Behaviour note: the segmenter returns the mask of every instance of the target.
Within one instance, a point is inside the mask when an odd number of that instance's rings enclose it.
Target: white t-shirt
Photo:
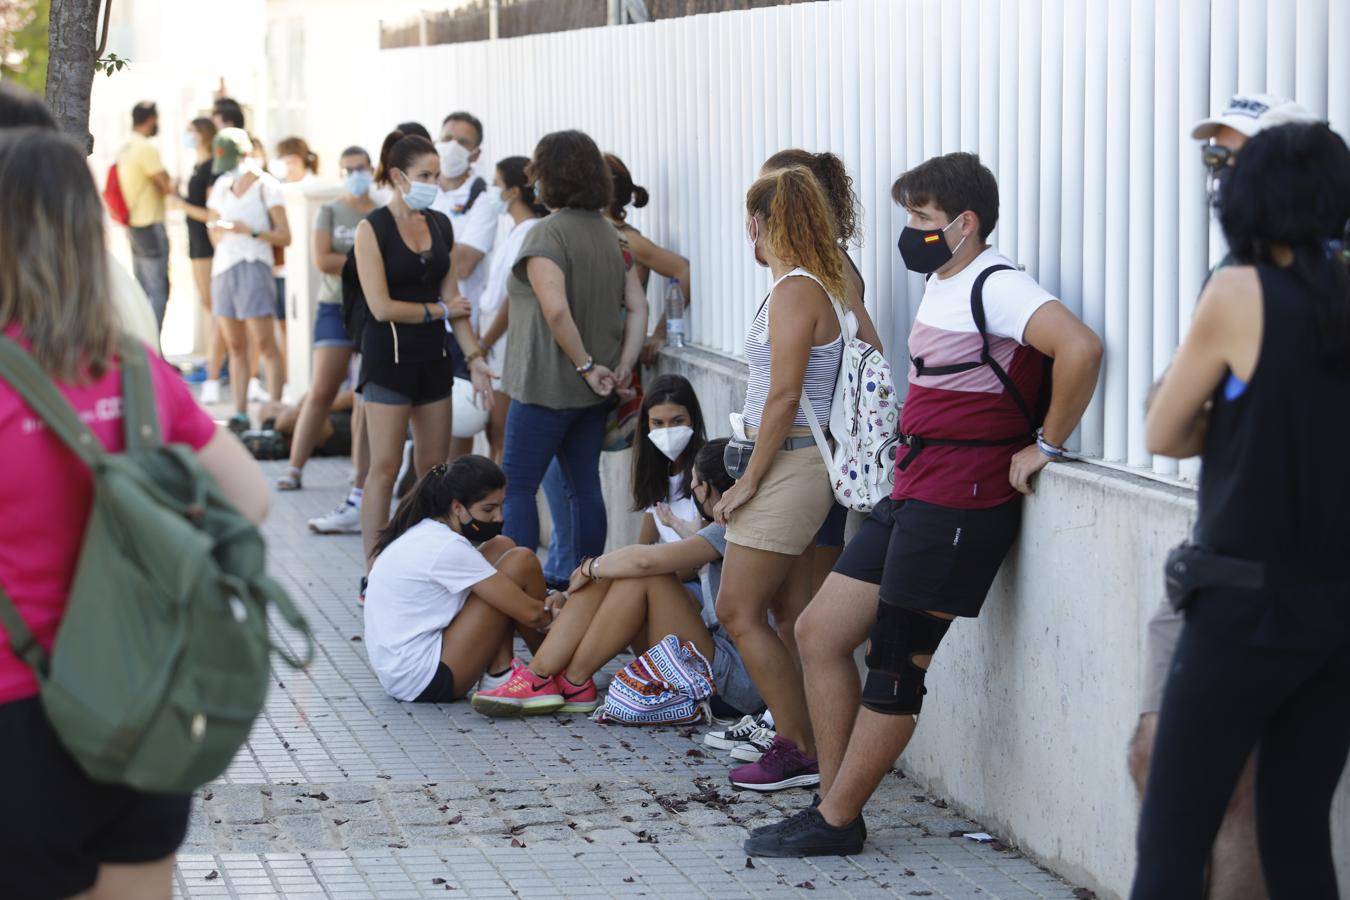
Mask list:
[[[488,265],[488,275],[471,320],[472,327],[480,335],[484,334],[495,319],[507,298],[507,281],[527,234],[541,219],[529,218],[513,225],[489,260],[480,263],[480,269]],[[505,362],[507,336],[504,332],[488,353],[486,361],[493,372],[500,376]],[[500,377],[494,379],[494,389],[500,389]]]
[[[975,334],[974,343],[978,359],[978,332],[971,314],[970,297],[974,281],[985,269],[998,264],[1011,266],[1013,270],[993,273],[985,283],[983,295],[987,332],[992,336],[1009,338],[1021,345],[1027,323],[1039,308],[1054,297],[1008,258],[989,246],[957,275],[944,279],[928,277],[916,320],[927,327],[954,334]],[[946,364],[947,357],[939,353],[927,352],[921,355],[933,365]]]
[[[274,263],[274,245],[250,236],[249,230],[270,231],[272,227],[270,209],[285,206],[281,185],[269,174],[262,171],[242,196],[236,196],[232,189],[235,179],[225,174],[215,181],[207,200],[207,207],[215,212],[223,219],[240,225],[243,229],[226,233],[216,248],[213,260],[212,275],[219,275],[241,262],[256,261],[266,263],[270,270]]]
[[[701,521],[696,500],[692,496],[678,497],[684,476],[681,474],[669,477],[668,503],[673,514],[677,517],[686,521]],[[683,539],[675,529],[662,523],[654,506],[645,510],[652,515],[657,528],[661,543],[674,543]]]
[[[453,191],[441,191],[430,207],[449,216],[453,227],[455,243],[464,245],[480,251],[485,255],[468,278],[460,281],[459,286],[461,294],[468,299],[476,310],[488,275],[497,227],[497,212],[487,200],[484,192],[480,194],[466,214],[463,209],[468,202],[473,184],[480,176],[471,168],[464,183]]]
[[[427,519],[414,526],[392,543],[377,559],[369,575],[364,608],[364,641],[372,667],[388,695],[400,701],[412,701],[430,684],[440,660],[442,633],[463,608],[471,587],[496,575],[496,571],[470,542],[441,521]]]

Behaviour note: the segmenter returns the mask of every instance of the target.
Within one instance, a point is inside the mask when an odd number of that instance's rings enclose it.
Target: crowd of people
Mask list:
[[[955,621],[977,618],[1015,538],[1038,472],[1070,458],[1064,448],[1093,396],[1104,352],[1099,337],[989,240],[999,220],[999,185],[973,153],[945,153],[897,175],[888,198],[908,215],[896,252],[926,285],[907,343],[908,386],[901,409],[860,424],[894,432],[874,464],[889,472],[888,495],[858,506],[820,431],[858,411],[848,362],[884,352],[853,257],[860,200],[839,157],[790,148],[765,159],[744,196],[746,252],[772,276],[745,333],[746,397],[729,423],[707,422],[692,382],[654,369],[665,333],[650,321],[645,285],[654,271],[690,298],[690,262],[637,232],[626,213],[649,199],[622,160],[576,129],[545,134],[530,155],[483,163],[484,122],[454,111],[436,137],[413,121],[396,126],[374,154],[353,144],[338,155],[343,193],[320,209],[311,234],[319,283],[312,386],[291,417],[290,460],[275,489],[297,491],[336,402],[352,403],[352,488],[337,510],[309,523],[317,533],[361,533],[366,569],[360,589],[369,662],[390,698],[416,703],[468,702],[486,717],[605,712],[609,704],[596,675],[618,658],[626,686],[642,695],[673,689],[641,664],[672,638],[713,687],[696,715],[708,724],[704,744],[731,753],[730,784],[749,791],[816,790],[810,806],[749,833],[745,852],[763,856],[859,854],[868,838],[863,808],[915,734],[930,665]],[[1291,101],[1244,95],[1196,128],[1229,255],[1208,281],[1187,335],[1150,401],[1147,438],[1153,453],[1203,457],[1196,536],[1169,560],[1169,600],[1150,627],[1150,679],[1130,763],[1143,797],[1135,897],[1336,897],[1328,806],[1350,748],[1350,585],[1337,563],[1350,546],[1347,506],[1326,484],[1350,418],[1323,414],[1350,386],[1350,271],[1343,243],[1350,215],[1350,152],[1340,137]],[[0,87],[0,325],[41,363],[81,411],[116,393],[116,360],[101,351],[122,305],[104,272],[104,229],[69,224],[98,197],[79,153],[43,120],[39,102]],[[198,288],[214,317],[202,394],[212,400],[227,358],[236,415],[248,416],[248,381],[261,371],[277,401],[286,370],[275,329],[285,319],[282,251],[292,241],[281,185],[315,177],[318,156],[298,137],[281,141],[273,166],[260,160],[238,104],[223,98],[183,136],[198,158],[183,198]],[[61,500],[58,535],[16,516],[0,532],[0,582],[53,638],[89,481],[60,475],[63,450],[25,422],[21,401],[0,384],[0,432],[46,469],[0,475],[0,495]],[[137,828],[99,831],[58,878],[74,892],[109,877],[159,879],[186,826],[186,804],[131,793],[70,799]],[[159,321],[168,295],[163,203],[173,187],[153,156],[154,105],[134,109],[134,136],[118,159],[136,275]],[[231,498],[261,518],[260,476],[229,432],[215,430],[163,364],[155,381],[166,435],[194,450]],[[83,776],[34,757],[41,716],[24,662],[0,646],[0,732],[11,759],[65,785]],[[601,453],[632,446],[631,509],[642,516],[637,543],[609,551]],[[57,814],[68,829],[24,832],[22,846],[56,884],[76,814]],[[543,490],[553,518],[553,539],[541,564],[537,496]],[[95,415],[108,449],[118,450],[120,430]],[[484,430],[487,455],[474,454],[468,415]],[[868,368],[866,391],[888,383],[888,370]],[[860,512],[845,542],[850,504]]]

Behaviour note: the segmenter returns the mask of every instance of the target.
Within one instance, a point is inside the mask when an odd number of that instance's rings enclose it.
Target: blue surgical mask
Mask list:
[[[410,189],[403,193],[403,199],[410,209],[417,211],[424,210],[430,207],[437,197],[439,192],[438,187],[434,184],[423,182],[410,182]]]
[[[197,135],[193,132],[190,131],[183,134],[183,147],[188,150],[192,151],[197,149]]]
[[[344,187],[347,192],[356,197],[366,196],[372,184],[373,179],[371,171],[366,170],[360,170],[349,173],[344,180]]]

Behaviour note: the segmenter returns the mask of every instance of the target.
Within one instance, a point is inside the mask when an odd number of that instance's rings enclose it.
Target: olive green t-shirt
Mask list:
[[[599,212],[565,209],[554,212],[534,227],[526,237],[507,283],[510,307],[506,370],[502,378],[502,390],[518,401],[556,409],[583,408],[606,401],[593,392],[554,339],[525,271],[529,257],[548,258],[561,268],[565,278],[567,302],[587,352],[596,363],[613,369],[618,364],[623,332],[625,266],[616,230]]]

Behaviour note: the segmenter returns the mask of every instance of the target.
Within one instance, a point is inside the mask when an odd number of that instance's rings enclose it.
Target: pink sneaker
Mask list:
[[[564,701],[556,711],[562,713],[592,713],[600,704],[597,689],[593,678],[588,678],[584,684],[579,686],[572,684],[562,672],[554,676],[554,682]]]
[[[764,792],[770,792],[795,787],[813,787],[819,784],[819,773],[817,761],[801,752],[794,742],[780,735],[775,735],[771,744],[758,761],[731,769],[730,780],[734,787]]]
[[[490,690],[476,692],[471,700],[472,708],[489,717],[511,717],[552,713],[564,705],[564,698],[553,678],[546,678],[535,675],[525,666],[515,659],[512,673],[508,680],[499,687]]]

